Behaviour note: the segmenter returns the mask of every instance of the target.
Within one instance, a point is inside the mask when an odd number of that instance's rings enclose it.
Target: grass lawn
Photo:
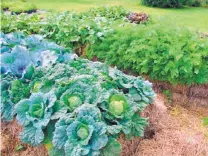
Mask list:
[[[78,12],[86,11],[90,9],[92,7],[107,6],[112,5],[120,5],[128,9],[135,11],[139,11],[148,13],[152,18],[158,20],[156,19],[165,18],[168,22],[169,24],[174,23],[180,26],[183,26],[191,28],[195,30],[204,31],[208,32],[208,9],[206,8],[193,8],[171,9],[165,9],[146,7],[140,4],[139,0],[30,0],[29,3],[33,3],[40,9],[54,10],[59,11],[74,10]]]

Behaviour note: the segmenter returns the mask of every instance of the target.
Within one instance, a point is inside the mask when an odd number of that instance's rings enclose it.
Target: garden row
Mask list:
[[[148,104],[152,103],[155,95],[152,89],[151,83],[145,81],[140,77],[129,76],[114,68],[110,68],[104,64],[97,62],[93,62],[83,59],[78,58],[67,50],[53,43],[43,39],[43,37],[39,35],[26,36],[21,33],[15,33],[5,34],[1,33],[1,93],[1,120],[11,121],[15,117],[20,125],[24,128],[20,135],[21,140],[26,143],[36,146],[44,144],[51,156],[79,156],[83,155],[94,156],[103,155],[107,156],[118,155],[121,151],[121,146],[117,140],[120,134],[124,134],[128,138],[143,136],[144,128],[148,124],[146,119],[141,117],[138,113],[143,111]]]
[[[7,33],[20,30],[27,34],[34,34],[32,33],[42,34],[47,38],[65,47],[70,47],[75,52],[91,59],[95,58],[104,61],[109,64],[117,66],[120,69],[125,70],[139,74],[148,75],[151,80],[167,81],[173,84],[203,84],[208,82],[208,38],[202,38],[196,33],[184,28],[180,28],[173,26],[167,26],[165,22],[150,20],[143,24],[131,24],[127,19],[129,12],[120,7],[113,7],[107,8],[103,7],[101,8],[93,9],[88,12],[78,14],[69,12],[61,13],[50,13],[43,16],[35,14],[30,16],[26,15],[2,15],[2,32]]]

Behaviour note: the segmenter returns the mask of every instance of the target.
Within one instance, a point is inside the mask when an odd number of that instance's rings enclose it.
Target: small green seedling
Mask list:
[[[20,143],[20,145],[17,145],[15,149],[16,151],[20,151],[24,149],[24,145],[23,147]]]

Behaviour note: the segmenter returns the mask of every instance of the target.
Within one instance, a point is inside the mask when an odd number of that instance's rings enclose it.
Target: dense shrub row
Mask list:
[[[201,5],[207,4],[208,2],[207,0],[142,0],[143,4],[150,6],[156,7],[169,8],[176,8],[184,6],[192,6],[197,7]]]
[[[200,83],[204,83],[208,82],[208,39],[201,40],[196,34],[192,33],[188,30],[164,26],[159,24],[146,27],[142,26],[133,28],[132,26],[122,28],[118,28],[114,34],[105,38],[102,42],[94,44],[89,46],[86,52],[87,57],[91,59],[94,57],[107,62],[110,64],[115,65],[121,69],[125,69],[150,76],[151,79],[168,81],[172,83],[180,83],[187,84]]]
[[[118,156],[121,151],[121,146],[117,140],[120,134],[124,134],[126,137],[131,138],[135,136],[142,136],[148,120],[139,116],[138,112],[142,112],[147,105],[153,102],[155,95],[151,84],[140,77],[129,76],[114,68],[109,67],[104,64],[97,62],[93,62],[83,59],[75,58],[69,53],[65,53],[65,50],[52,42],[45,41],[42,36],[34,35],[26,37],[20,33],[15,33],[11,34],[1,34],[1,52],[2,64],[1,81],[1,118],[5,120],[12,120],[14,115],[19,123],[25,129],[21,132],[20,137],[23,142],[37,146],[41,144],[45,144],[50,156],[113,156]]]

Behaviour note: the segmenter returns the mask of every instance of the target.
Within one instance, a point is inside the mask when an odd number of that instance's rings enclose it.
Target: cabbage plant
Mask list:
[[[82,78],[77,81],[73,82],[72,82],[69,84],[67,84],[65,85],[66,91],[61,95],[60,100],[64,106],[65,105],[69,110],[69,111],[73,111],[80,106],[85,103],[88,103],[93,105],[97,105],[97,103],[99,103],[102,98],[100,94],[99,86],[93,86],[94,84],[89,85],[88,83],[82,82],[82,80],[85,81],[87,80],[84,78]],[[71,78],[74,79],[74,77]]]
[[[14,78],[9,75],[5,76],[1,76],[0,79],[1,98],[0,106],[1,114],[1,118],[6,121],[12,121],[13,119],[14,113],[15,115],[14,110],[14,104],[11,100],[11,95],[9,89],[11,86],[11,84]]]
[[[14,79],[7,80],[10,85],[4,92],[4,88],[2,91],[1,98],[5,98],[8,100],[1,100],[1,118],[4,120],[12,120],[14,115],[14,105],[22,99],[30,97],[31,92],[36,92],[36,93],[40,91],[45,93],[50,91],[51,87],[54,87],[54,83],[50,83],[55,81],[56,77],[51,80],[46,78],[42,79],[43,77],[36,68],[40,67],[47,68],[52,68],[58,62],[64,63],[66,61],[74,59],[75,55],[69,54],[69,49],[65,49],[52,42],[48,42],[47,40],[44,40],[43,36],[39,35],[33,35],[25,36],[22,32],[18,32],[14,33],[7,34],[1,33],[0,39],[1,49],[0,59],[1,59],[0,66],[1,64],[1,76],[4,77],[10,76]],[[69,72],[60,71],[62,75],[57,72],[54,72],[61,77],[65,77],[67,75],[64,73],[71,73],[66,69],[64,69]],[[55,69],[56,71],[61,69]]]
[[[51,115],[52,117],[53,110],[52,108],[56,100],[56,96],[52,93],[51,92],[46,94],[40,93],[35,93],[31,95],[29,99],[24,99],[18,102],[15,106],[15,111],[17,114],[16,118],[19,124],[23,126],[24,127],[24,131],[20,134],[21,139],[26,143],[29,143],[33,145],[38,145],[43,141],[44,137],[43,129],[47,126],[50,120]]]
[[[2,61],[1,62],[1,73],[4,74],[11,73],[16,76],[18,77],[22,77],[25,73],[29,67],[30,65],[47,67],[48,66],[57,62],[64,62],[74,58],[74,57],[71,53],[70,55],[68,49],[64,49],[64,48],[52,42],[49,42],[43,39],[43,36],[39,35],[31,35],[26,37],[25,35],[19,32],[18,33],[14,33],[6,34],[1,33],[0,41],[1,47],[1,52],[2,52],[0,56]]]
[[[107,127],[105,123],[101,120],[101,115],[100,110],[92,105],[88,104],[85,104],[80,107],[75,112],[77,116],[76,118],[71,117],[71,118],[66,117],[61,119],[57,122],[56,127],[54,134],[53,140],[54,146],[60,149],[63,148],[65,149],[65,153],[67,156],[76,155],[78,156],[83,155],[98,155],[100,154],[100,150],[107,144],[108,140],[107,131]]]
[[[82,156],[96,156],[100,155],[111,156],[118,156],[121,151],[121,146],[117,138],[122,134],[128,138],[143,136],[144,129],[148,124],[147,119],[141,117],[139,114],[148,104],[152,103],[155,95],[152,89],[151,83],[139,77],[127,75],[115,68],[111,68],[100,62],[92,62],[88,60],[79,58],[75,60],[71,58],[68,62],[53,59],[53,54],[48,51],[47,54],[52,54],[51,62],[37,66],[33,64],[29,66],[22,78],[18,78],[11,73],[3,74],[2,82],[8,80],[9,83],[2,83],[4,91],[8,98],[4,98],[3,104],[9,103],[7,105],[3,105],[6,111],[1,115],[6,118],[5,113],[17,113],[16,118],[19,124],[23,126],[24,130],[20,135],[21,140],[25,143],[36,145],[44,144],[50,156]],[[30,47],[34,47],[36,52],[38,46],[32,45],[33,41],[41,44],[43,39],[39,39],[37,36],[30,38],[22,43]],[[10,106],[15,107],[15,111],[10,111]],[[7,78],[9,75],[12,79]]]

